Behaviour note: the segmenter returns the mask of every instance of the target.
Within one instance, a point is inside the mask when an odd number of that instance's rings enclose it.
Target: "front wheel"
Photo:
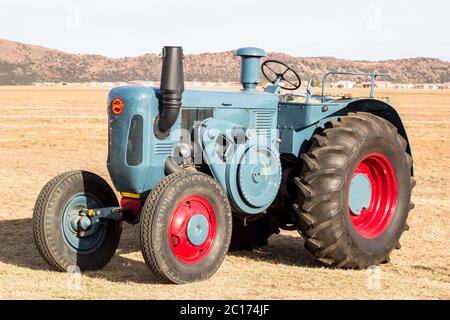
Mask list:
[[[102,178],[92,173],[84,171],[71,171],[60,175],[49,181],[42,190],[36,202],[33,215],[33,232],[36,245],[43,258],[54,268],[60,271],[66,271],[73,266],[77,266],[82,270],[93,270],[103,268],[114,255],[120,240],[121,230],[121,222],[109,221],[95,223],[86,231],[80,232],[77,227],[80,222],[80,212],[84,209],[119,206],[113,190]]]
[[[232,227],[232,216],[230,206],[226,195],[218,183],[210,177],[201,173],[181,172],[166,176],[152,191],[146,201],[142,212],[141,223],[141,248],[145,261],[152,272],[161,280],[178,284],[204,280],[210,277],[218,270],[226,255],[230,243]]]
[[[306,248],[321,262],[326,265],[347,268],[362,268],[389,261],[389,255],[392,250],[400,247],[399,239],[403,231],[408,228],[406,222],[409,211],[413,206],[410,202],[412,189],[416,183],[411,175],[412,158],[406,151],[407,143],[397,132],[396,128],[386,120],[368,113],[348,114],[331,123],[323,132],[314,136],[311,148],[302,158],[304,163],[301,173],[295,180],[300,192],[294,206],[300,222],[300,231],[304,235]]]

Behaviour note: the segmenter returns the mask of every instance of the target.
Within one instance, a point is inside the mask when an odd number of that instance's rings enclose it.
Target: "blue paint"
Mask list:
[[[281,180],[281,165],[278,154],[274,153],[269,149],[257,146],[253,146],[247,150],[247,151],[240,161],[238,172],[238,180],[241,197],[250,205],[257,208],[264,208],[271,204],[277,195]]]
[[[245,91],[252,91],[256,89],[256,87],[260,81],[260,58],[266,56],[266,52],[262,49],[251,47],[247,47],[236,50],[235,55],[241,57],[241,82]]]
[[[299,156],[309,148],[311,138],[316,131],[323,129],[326,122],[352,111],[361,111],[372,112],[389,120],[399,129],[399,133],[406,138],[406,134],[400,119],[394,109],[385,103],[374,99],[360,99],[332,100],[327,99],[325,103],[302,103],[280,102],[277,94],[268,92],[248,91],[220,91],[186,90],[183,94],[182,109],[213,109],[213,117],[203,122],[202,144],[204,144],[206,159],[214,176],[222,187],[228,192],[234,206],[240,211],[247,213],[260,213],[266,206],[254,207],[242,196],[237,182],[238,176],[238,166],[220,162],[215,151],[214,139],[209,138],[205,128],[212,128],[231,140],[230,133],[232,128],[254,129],[257,135],[264,138],[263,143],[273,152],[291,154]],[[181,115],[174,125],[169,136],[163,140],[156,139],[153,132],[153,121],[159,112],[160,92],[158,88],[140,87],[121,87],[110,90],[109,103],[116,97],[122,98],[126,108],[120,116],[113,115],[108,107],[109,125],[109,144],[108,169],[117,191],[138,193],[144,196],[164,177],[164,162],[167,156],[172,155],[174,147],[180,140]],[[142,116],[144,123],[143,150],[143,162],[137,166],[129,166],[126,162],[126,148],[131,118],[135,115]],[[234,146],[233,162],[238,163],[248,147]],[[273,142],[280,137],[280,145]],[[278,128],[278,132],[270,130]]]
[[[360,215],[363,209],[368,209],[372,196],[372,186],[368,177],[364,174],[359,173],[354,175],[351,181],[349,191],[349,206],[352,213],[356,215]]]
[[[305,151],[309,146],[309,141],[317,129],[323,128],[325,122],[332,120],[334,118],[334,114],[346,106],[348,103],[326,103],[308,104],[300,103],[284,102],[279,104],[278,112],[277,127],[280,131],[280,137],[281,141],[280,148],[280,153],[286,153],[298,156]]]
[[[248,92],[244,91],[221,91],[199,90],[187,90],[183,93],[182,104],[182,108],[220,108],[225,110],[244,109],[252,108],[253,109],[276,109],[278,105],[278,95],[274,94],[255,91]],[[159,90],[156,88],[149,88],[157,91],[156,92],[159,96]]]
[[[112,89],[109,94],[108,101],[108,106],[114,98],[119,97],[123,100],[125,107],[121,115],[115,116],[108,107],[109,126],[109,148],[107,166],[113,183],[118,191],[137,193],[142,193],[152,188],[164,177],[163,164],[166,157],[171,154],[174,142],[169,138],[162,140],[156,139],[153,130],[153,120],[156,116],[158,112],[159,101],[157,95],[159,92],[152,88],[136,87],[126,86]],[[142,163],[137,166],[129,166],[126,161],[126,156],[128,136],[131,120],[134,115],[141,115],[144,121],[143,132],[143,154]],[[174,129],[179,128],[179,123],[175,123]]]
[[[101,207],[101,202],[92,195],[90,194],[78,193],[71,197],[65,207],[64,207],[61,219],[61,228],[64,240],[70,249],[77,252],[88,253],[96,249],[104,240],[106,233],[103,224],[99,223],[92,224],[83,237],[79,237],[78,233],[79,229],[77,223],[78,219],[88,218],[79,216],[79,212],[84,209]]]
[[[153,122],[159,111],[160,93],[159,88],[126,86],[112,89],[109,94],[108,101],[108,106],[114,98],[122,98],[125,108],[121,115],[115,116],[108,107],[109,128],[109,149],[107,165],[113,183],[117,191],[144,194],[149,192],[164,176],[164,162],[168,155],[172,155],[173,148],[180,140],[181,114],[172,128],[171,133],[165,140],[159,140],[153,133]],[[270,112],[270,118],[269,129],[276,127],[276,109],[278,105],[278,96],[270,93],[235,91],[219,91],[187,90],[183,93],[182,108],[191,109],[214,108],[214,119],[232,119],[237,125],[252,128],[258,127],[258,113]],[[143,156],[142,163],[137,166],[129,166],[126,162],[126,155],[128,135],[131,119],[135,115],[141,115],[144,121],[143,144]]]
[[[221,158],[216,149],[216,141],[217,137],[222,136],[231,142],[235,139],[232,135],[233,128],[240,128],[239,124],[229,121],[214,118],[203,121],[201,134],[204,153],[214,177],[229,195],[232,204],[235,209],[241,212],[249,214],[255,214],[264,211],[273,201],[278,191],[281,180],[281,165],[275,136],[273,131],[260,131],[254,130],[250,131],[258,139],[253,140],[251,136],[247,139],[245,143],[239,144],[231,143],[225,154],[225,158]],[[247,182],[247,178],[252,179],[253,170],[258,168],[258,164],[251,164],[257,152],[265,152],[269,155],[266,158],[260,155],[259,160],[263,160],[270,163],[269,173],[267,168],[261,168],[261,172],[264,176],[264,182],[258,183]],[[275,126],[272,122],[268,127]],[[256,114],[252,120],[256,119]]]
[[[325,123],[329,121],[334,120],[351,112],[357,112],[359,111],[372,113],[392,123],[398,130],[398,132],[408,143],[406,151],[412,156],[412,153],[406,131],[399,115],[395,109],[387,103],[376,99],[366,98],[361,98],[336,100],[325,98],[325,103],[304,103],[280,102],[278,112],[277,127],[280,131],[281,142],[280,147],[280,153],[286,153],[298,156],[307,151],[310,145],[310,140],[315,132],[324,128]]]
[[[209,230],[208,220],[201,214],[194,214],[190,219],[187,226],[187,236],[190,243],[197,246],[203,244],[207,238]]]
[[[270,205],[279,187],[277,173],[272,177],[263,177],[257,173],[263,169],[258,165],[240,166],[245,159],[250,148],[266,148],[279,163],[280,154],[290,154],[298,157],[309,149],[312,136],[323,129],[328,121],[355,111],[370,112],[386,119],[397,127],[399,133],[408,141],[401,119],[391,105],[375,99],[335,99],[319,96],[312,96],[310,101],[320,101],[313,103],[280,102],[280,89],[277,83],[268,87],[262,92],[254,90],[259,82],[260,58],[266,55],[264,50],[256,48],[242,48],[236,51],[236,55],[242,57],[241,70],[241,80],[244,87],[244,91],[185,90],[182,97],[182,110],[205,110],[212,111],[212,117],[208,119],[203,118],[199,142],[203,148],[204,160],[208,165],[213,176],[227,193],[235,210],[250,214],[263,212]],[[163,141],[154,136],[153,123],[160,110],[160,102],[161,96],[159,88],[125,86],[111,89],[108,99],[108,106],[114,98],[122,98],[126,108],[120,116],[113,115],[108,107],[109,129],[109,150],[107,166],[114,185],[118,191],[142,194],[143,199],[164,177],[164,164],[167,157],[173,154],[174,146],[182,140],[181,125],[181,113],[168,136]],[[143,120],[143,152],[142,163],[135,166],[127,166],[126,157],[127,143],[131,120],[134,115],[140,115]],[[237,144],[233,137],[232,128],[238,128],[259,137],[258,141],[250,139],[244,144]],[[223,136],[231,145],[227,150],[223,160],[217,152],[216,138]],[[411,154],[409,143],[406,151]]]
[[[236,50],[235,53],[236,56],[251,57],[265,57],[266,55],[266,53],[264,49],[252,47],[244,47]]]

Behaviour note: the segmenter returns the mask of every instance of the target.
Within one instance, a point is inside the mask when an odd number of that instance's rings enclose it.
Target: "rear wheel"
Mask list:
[[[166,176],[152,191],[146,201],[141,218],[141,249],[145,260],[151,271],[162,280],[178,284],[204,280],[212,276],[222,264],[229,247],[232,229],[232,219],[230,206],[226,195],[218,183],[213,179],[205,174],[194,172],[181,172]]]
[[[410,203],[411,191],[416,183],[411,176],[412,158],[406,151],[407,142],[397,133],[396,128],[385,120],[368,113],[349,114],[331,122],[329,127],[313,137],[313,143],[308,153],[302,156],[304,163],[301,173],[295,180],[300,192],[293,206],[298,215],[300,230],[305,238],[305,246],[319,261],[326,265],[348,268],[362,268],[389,261],[389,255],[392,250],[400,247],[399,239],[403,231],[407,229],[406,221],[409,211],[414,206]]]
[[[119,206],[113,190],[102,178],[92,173],[84,171],[71,171],[55,177],[44,186],[36,202],[33,215],[33,229],[36,246],[44,259],[54,268],[65,272],[68,268],[76,265],[82,270],[91,270],[103,268],[114,255],[120,240],[121,230],[121,223],[113,221],[100,222],[93,225],[86,231],[80,232],[76,224],[85,222],[80,215],[80,211],[84,209]]]

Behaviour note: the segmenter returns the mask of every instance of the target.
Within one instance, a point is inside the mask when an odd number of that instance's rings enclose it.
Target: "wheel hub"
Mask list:
[[[78,233],[82,231],[87,231],[91,228],[92,224],[91,220],[87,216],[79,215],[72,215],[69,221],[71,230],[75,233]]]
[[[208,222],[204,215],[198,213],[192,216],[189,220],[187,227],[187,236],[189,241],[194,245],[198,246],[204,243],[207,238],[209,229]]]
[[[350,186],[349,197],[349,206],[352,214],[356,215],[360,215],[363,210],[368,208],[372,197],[372,186],[367,174],[358,173],[353,176]]]
[[[101,223],[92,224],[90,218],[79,214],[83,209],[101,207],[101,203],[94,196],[82,193],[78,193],[71,197],[64,208],[61,222],[64,239],[69,246],[74,250],[78,252],[89,252],[94,249],[103,241],[105,234],[105,229]]]

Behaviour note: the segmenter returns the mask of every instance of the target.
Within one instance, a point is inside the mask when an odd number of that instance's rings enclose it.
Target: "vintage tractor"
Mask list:
[[[407,228],[406,220],[412,205],[410,201],[414,183],[411,150],[403,124],[397,112],[386,102],[374,98],[374,81],[379,74],[357,74],[370,76],[372,81],[370,96],[366,98],[334,97],[323,94],[328,73],[323,78],[321,95],[314,95],[309,84],[302,95],[294,92],[301,84],[299,75],[284,63],[272,60],[259,61],[266,56],[264,50],[256,48],[241,48],[234,53],[241,58],[241,91],[184,90],[182,47],[164,47],[162,55],[162,71],[160,88],[132,86],[117,87],[110,91],[107,104],[109,127],[107,167],[116,190],[121,194],[120,205],[113,190],[100,176],[84,171],[73,171],[61,174],[46,184],[36,202],[33,220],[35,242],[41,254],[53,268],[63,271],[76,264],[82,271],[103,268],[114,255],[120,239],[122,222],[140,223],[140,237],[143,256],[149,268],[162,280],[175,283],[185,283],[207,279],[217,271],[229,249],[249,249],[266,244],[269,236],[281,229],[298,230],[305,240],[305,248],[325,266],[348,268],[362,268],[387,262],[391,251],[400,247],[399,238]],[[263,90],[256,88],[260,82],[260,68],[268,83]]]

